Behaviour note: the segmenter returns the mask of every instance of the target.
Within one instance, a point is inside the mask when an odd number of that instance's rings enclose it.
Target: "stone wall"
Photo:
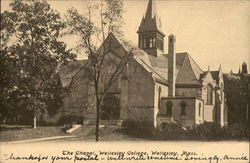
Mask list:
[[[203,101],[198,99],[194,97],[189,97],[191,98],[185,97],[175,97],[171,98],[162,98],[160,108],[158,115],[159,118],[158,123],[161,123],[163,120],[164,115],[167,118],[172,117],[173,119],[173,121],[180,123],[184,126],[186,127],[190,127],[203,122],[203,118],[202,113],[200,117],[199,114],[199,103],[201,103],[202,104],[201,108],[201,112],[203,110]],[[166,107],[168,102],[172,102],[172,114],[171,116],[167,116],[167,107]],[[184,103],[185,103],[185,114],[181,114],[181,104]]]
[[[202,124],[204,121],[204,104],[202,100],[196,99],[195,102],[195,109],[196,107],[195,114],[195,124]]]
[[[122,89],[121,93],[122,95],[122,99],[121,118],[124,119],[143,120],[152,121],[153,123],[154,117],[154,102],[155,84],[152,78],[152,74],[148,72],[138,63],[134,60],[132,60],[129,64],[126,71],[127,75],[126,77],[122,79]]]
[[[215,118],[215,93],[214,88],[215,90],[216,83],[212,77],[210,73],[208,73],[205,77],[202,84],[204,85],[202,89],[202,99],[204,99],[204,121],[213,122],[214,122]],[[208,104],[207,98],[208,100],[207,94],[208,96],[207,90],[208,92],[208,86],[212,86],[213,87],[212,104]]]

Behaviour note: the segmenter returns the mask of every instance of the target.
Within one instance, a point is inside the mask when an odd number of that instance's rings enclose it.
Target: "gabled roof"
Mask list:
[[[149,32],[156,31],[160,33],[164,36],[165,36],[162,31],[161,22],[161,21],[158,15],[156,8],[155,2],[153,0],[149,0],[145,16],[142,19],[141,23],[137,32]]]
[[[152,66],[152,62],[154,64],[158,63],[155,60],[159,61],[159,58],[155,57],[150,59],[151,56],[146,53],[146,52],[139,48],[131,42],[120,38],[120,37],[112,33],[110,33],[106,39],[112,39],[122,46],[123,50],[127,52],[131,52],[133,55],[133,57],[137,63],[138,63],[147,71],[153,74],[152,75],[152,76],[156,82],[167,85],[168,84],[166,72],[161,72],[161,69],[156,69]],[[63,87],[68,87],[72,81],[72,80],[76,74],[77,75],[83,66],[87,63],[87,59],[85,60],[78,60],[70,63],[62,68],[59,73],[61,78],[61,80]],[[165,70],[167,68],[161,68]]]
[[[196,85],[200,85],[200,80],[199,82],[200,76],[202,73],[203,75],[203,71],[201,69],[188,53],[184,52],[186,53],[176,53],[176,84],[179,85],[190,85],[194,86]],[[164,54],[168,59],[169,55],[168,54]]]
[[[219,71],[210,71],[211,74],[214,80],[216,80],[217,85],[219,81]]]

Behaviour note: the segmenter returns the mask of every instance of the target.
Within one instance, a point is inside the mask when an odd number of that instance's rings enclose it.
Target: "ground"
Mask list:
[[[35,129],[34,129],[30,126],[12,125],[3,125],[5,126],[0,126],[0,142],[11,141],[23,140],[30,139],[47,137],[56,136],[63,136],[67,135],[63,132],[63,127],[56,126],[46,127],[38,127]]]
[[[63,126],[58,126],[42,127],[40,126],[35,129],[34,129],[30,126],[11,125],[0,126],[0,142],[18,141],[25,140],[35,139],[39,138],[58,137],[58,139],[53,139],[53,141],[95,141],[95,126],[90,126],[82,127],[70,134],[65,133],[63,129]],[[111,127],[107,128],[102,128],[101,131],[101,141],[123,141],[146,140],[141,138],[132,137],[124,133],[122,129],[118,127]],[[76,137],[71,137],[63,138],[67,136],[74,136]]]

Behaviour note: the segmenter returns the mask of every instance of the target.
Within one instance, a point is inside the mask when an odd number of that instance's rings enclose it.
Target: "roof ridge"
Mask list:
[[[187,57],[187,54],[186,54],[181,65],[182,68]]]
[[[191,57],[191,59],[194,63],[199,69],[199,70],[203,72],[203,71],[199,66],[194,60],[191,56],[191,54],[190,56],[188,52],[187,54],[190,59]]]
[[[205,73],[204,77],[203,77],[205,79],[205,77],[207,77],[208,73],[210,73],[210,75],[212,76],[210,71],[205,71],[204,73]],[[213,78],[213,77],[212,77]]]

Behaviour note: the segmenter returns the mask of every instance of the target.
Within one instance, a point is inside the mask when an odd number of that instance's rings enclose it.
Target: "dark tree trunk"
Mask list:
[[[99,125],[100,127],[100,107],[98,98],[95,100],[97,100],[96,103],[96,134],[95,132],[96,136],[96,142],[99,142],[100,140]]]

